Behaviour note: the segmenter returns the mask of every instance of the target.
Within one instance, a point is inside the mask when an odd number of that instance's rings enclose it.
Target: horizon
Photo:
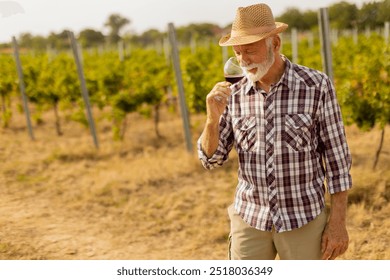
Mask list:
[[[0,35],[0,43],[8,43],[12,40],[12,36],[18,37],[23,33],[29,33],[35,36],[42,36],[46,37],[51,33],[58,33],[64,30],[70,30],[76,33],[88,28],[100,31],[106,34],[104,24],[110,15],[116,13],[130,20],[130,24],[125,27],[123,31],[137,34],[141,34],[149,29],[166,30],[168,23],[173,23],[176,27],[200,23],[211,23],[223,27],[228,25],[233,21],[237,7],[260,3],[252,0],[234,0],[230,1],[218,0],[211,1],[203,0],[178,0],[148,0],[138,1],[102,0],[97,3],[93,0],[78,1],[74,0],[63,1],[37,0],[18,0],[16,1],[0,1],[0,20],[2,28]],[[270,6],[275,17],[279,16],[288,8],[297,8],[302,11],[314,10],[343,1],[339,0],[324,0],[318,1],[304,0],[292,5],[289,0],[277,0],[273,1],[262,1]],[[355,4],[360,8],[363,3],[370,2],[367,0],[351,0],[346,2]],[[94,12],[85,12],[92,8]]]

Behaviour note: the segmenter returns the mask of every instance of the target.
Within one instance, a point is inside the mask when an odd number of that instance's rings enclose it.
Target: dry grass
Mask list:
[[[353,180],[353,188],[350,192],[349,199],[348,217],[349,219],[348,225],[351,242],[348,250],[342,258],[345,259],[390,259],[390,236],[389,234],[390,224],[390,135],[389,127],[386,128],[385,141],[383,146],[383,150],[380,156],[379,163],[375,171],[372,168],[375,153],[379,143],[380,131],[376,129],[372,131],[364,133],[353,127],[347,127],[347,135],[353,158],[353,166],[351,171]]]
[[[203,169],[197,159],[196,152],[191,154],[185,151],[180,117],[173,114],[165,114],[160,129],[165,138],[157,139],[154,135],[152,122],[136,115],[131,116],[126,138],[122,143],[114,142],[108,124],[103,121],[98,122],[100,150],[95,150],[88,130],[74,123],[65,123],[63,137],[57,137],[50,115],[45,116],[46,123],[35,128],[36,142],[29,141],[22,116],[16,116],[11,128],[0,130],[0,259],[226,259],[227,239],[229,225],[226,209],[233,199],[236,181],[236,155],[232,155],[231,160],[225,167],[211,172]],[[373,172],[371,167],[380,132],[376,130],[364,134],[351,126],[347,131],[354,160],[353,171],[354,187],[350,194],[349,217],[350,247],[343,259],[390,259],[389,245],[390,153],[390,131],[386,135],[386,140],[377,171]],[[202,129],[204,116],[193,116],[191,120],[194,144]]]

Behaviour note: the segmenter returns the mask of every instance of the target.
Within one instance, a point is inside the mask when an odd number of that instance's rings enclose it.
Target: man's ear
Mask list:
[[[279,51],[280,49],[281,44],[281,40],[279,35],[275,35],[273,38],[273,47],[275,51]]]

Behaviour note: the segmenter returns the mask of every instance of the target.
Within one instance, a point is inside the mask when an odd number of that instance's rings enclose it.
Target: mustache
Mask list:
[[[248,64],[244,62],[241,62],[240,65],[240,67],[247,71],[251,70],[255,68],[259,68],[262,64],[258,63],[254,63]]]

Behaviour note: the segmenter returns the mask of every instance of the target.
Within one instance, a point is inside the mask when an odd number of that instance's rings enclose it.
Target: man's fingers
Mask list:
[[[334,250],[329,246],[327,246],[325,251],[323,252],[322,259],[324,260],[328,260],[330,259],[332,255]]]
[[[220,85],[224,87],[230,87],[232,84],[230,82],[225,81],[217,83],[217,85]]]
[[[229,97],[229,94],[226,93],[222,91],[216,91],[213,96],[214,98],[215,99],[220,102],[227,102]]]
[[[322,248],[322,253],[323,251],[322,258],[324,260],[333,260],[344,253],[347,249],[348,248],[348,244],[343,243],[341,244],[336,244],[329,242],[325,239],[325,243],[326,242],[325,244],[323,239],[322,245],[326,244],[325,247]]]
[[[220,102],[224,102],[225,101],[226,103],[227,99],[226,97],[219,96],[221,95],[217,95],[213,97],[215,98],[214,99]]]
[[[345,244],[345,243],[341,244],[334,250],[332,257],[333,257],[333,255],[335,255],[334,258],[335,258],[341,255],[346,251],[348,247],[348,243]]]
[[[331,258],[332,254],[333,254],[334,248],[331,243],[329,239],[328,240],[328,236],[325,232],[324,235],[322,237],[321,248],[322,254],[322,258],[323,260],[327,260]]]
[[[324,253],[326,249],[328,240],[327,236],[325,234],[322,236],[321,247],[321,252]]]
[[[231,83],[227,82],[220,82],[216,84],[215,85],[213,88],[214,92],[215,90],[228,89],[231,85]]]
[[[340,250],[339,248],[335,248],[332,253],[330,257],[329,256],[329,260],[333,260],[340,255]]]
[[[227,102],[229,96],[231,91],[229,87],[230,87],[231,84],[227,82],[222,82],[215,85],[211,93],[213,98],[220,102]]]

